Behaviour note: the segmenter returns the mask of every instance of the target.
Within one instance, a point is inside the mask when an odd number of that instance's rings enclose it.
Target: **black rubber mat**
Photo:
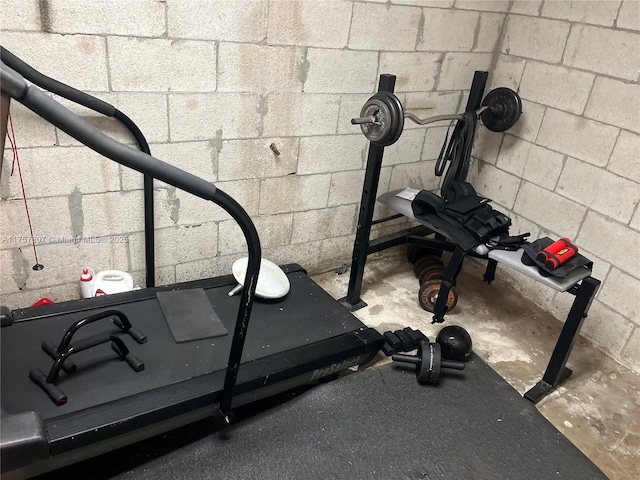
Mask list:
[[[211,304],[203,288],[189,289],[157,292],[156,296],[173,337],[177,343],[216,337],[226,335],[227,331]]]
[[[239,409],[236,423],[223,429],[213,421],[195,424],[53,473],[41,478],[188,479],[414,479],[427,480],[506,479],[604,479],[608,478],[536,410],[533,404],[523,398],[481,360],[474,358],[467,362],[467,370],[442,379],[438,386],[417,385],[414,373],[394,364],[370,369],[302,391],[292,392]]]

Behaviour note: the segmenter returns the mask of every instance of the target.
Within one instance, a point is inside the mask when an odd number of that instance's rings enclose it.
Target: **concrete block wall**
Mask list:
[[[379,73],[397,74],[396,92],[404,103],[421,115],[460,111],[475,68],[490,69],[509,2],[393,0],[389,2],[333,0],[0,0],[1,44],[44,73],[114,104],[140,125],[155,156],[213,182],[238,200],[254,219],[261,237],[264,256],[278,263],[298,262],[314,273],[350,262],[368,143],[350,119],[358,115],[362,105],[376,90]],[[99,270],[114,268],[130,271],[141,286],[144,282],[142,175],[105,160],[14,102],[12,111],[26,192],[42,271],[33,271],[34,258],[19,177],[10,173],[13,155],[6,145],[0,204],[2,303],[11,307],[26,306],[44,295],[57,301],[79,297],[77,279],[84,265]],[[230,273],[230,265],[246,251],[238,228],[221,209],[162,183],[155,182],[157,284]],[[440,125],[429,129],[408,127],[401,141],[387,150],[379,192],[404,186],[437,188],[432,172],[446,129]],[[62,100],[64,104],[122,142],[133,142],[115,122]],[[275,143],[281,155],[273,154],[270,145]]]
[[[138,0],[0,0],[0,43],[41,71],[116,105],[136,121],[149,140],[154,155],[209,180],[238,199],[257,224],[266,257],[278,263],[299,262],[313,273],[349,263],[368,144],[350,120],[374,91],[379,73],[397,74],[396,92],[405,106],[422,116],[461,111],[475,69],[490,70],[490,86],[508,86],[521,92],[525,113],[518,125],[506,134],[494,134],[481,127],[474,150],[472,180],[477,188],[513,217],[513,231],[530,231],[533,236],[571,236],[595,262],[594,275],[604,282],[582,331],[616,359],[640,369],[640,299],[638,135],[639,4],[633,0],[571,2],[544,0]],[[43,271],[36,273],[19,179],[9,175],[12,154],[6,150],[0,193],[0,284],[3,305],[26,306],[44,295],[58,301],[80,296],[76,281],[81,267],[126,269],[143,285],[142,182],[140,175],[102,159],[14,102],[12,110],[26,191]],[[231,263],[245,251],[237,228],[221,210],[161,183],[156,183],[157,283],[161,284],[229,273]],[[437,189],[439,182],[432,172],[447,127],[420,128],[408,123],[400,141],[386,150],[379,191],[403,187]],[[556,294],[517,275],[510,280],[563,320],[573,296]],[[115,123],[71,105],[72,109],[119,140],[132,142]],[[273,142],[282,154],[276,157],[269,147]]]
[[[530,231],[533,238],[567,236],[575,240],[583,254],[595,262],[594,276],[603,282],[581,332],[610,355],[635,369],[640,370],[640,149],[640,3],[634,0],[612,1],[516,1],[511,4],[492,77],[492,86],[509,86],[522,96],[524,113],[518,125],[504,135],[480,129],[475,151],[476,161],[472,180],[478,189],[491,198],[514,219],[513,231]],[[564,321],[573,297],[567,294],[549,292],[521,276],[498,270],[519,288]]]

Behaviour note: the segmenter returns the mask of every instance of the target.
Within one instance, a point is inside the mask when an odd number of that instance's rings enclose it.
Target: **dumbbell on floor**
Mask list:
[[[398,354],[392,355],[392,360],[398,362],[410,363],[416,365],[416,378],[419,383],[436,384],[443,370],[451,369],[454,370],[464,370],[465,366],[463,362],[447,360],[441,359],[441,348],[439,344],[422,341],[418,347],[417,356]]]

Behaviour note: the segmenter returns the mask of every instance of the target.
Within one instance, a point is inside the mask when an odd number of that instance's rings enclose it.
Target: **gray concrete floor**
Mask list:
[[[408,326],[420,330],[433,340],[442,326],[453,324],[464,326],[473,338],[473,351],[522,394],[537,383],[543,373],[563,324],[499,279],[499,271],[495,282],[490,285],[483,282],[484,265],[472,260],[466,262],[457,282],[458,304],[447,316],[445,324],[431,325],[431,313],[422,310],[417,301],[418,285],[412,267],[399,249],[396,256],[368,260],[363,283],[362,299],[369,305],[353,313],[366,324],[382,332]],[[567,365],[575,372],[564,384],[537,404],[538,410],[613,480],[640,478],[640,376],[617,363],[581,337],[576,343]],[[312,277],[336,299],[346,295],[349,273],[339,274],[332,271]],[[390,361],[381,352],[376,362]]]

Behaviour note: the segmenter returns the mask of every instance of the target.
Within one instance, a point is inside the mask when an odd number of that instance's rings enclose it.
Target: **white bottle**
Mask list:
[[[83,268],[82,274],[80,278],[80,286],[82,298],[89,298],[93,297],[93,293],[94,283],[95,282],[92,269],[88,268]]]

